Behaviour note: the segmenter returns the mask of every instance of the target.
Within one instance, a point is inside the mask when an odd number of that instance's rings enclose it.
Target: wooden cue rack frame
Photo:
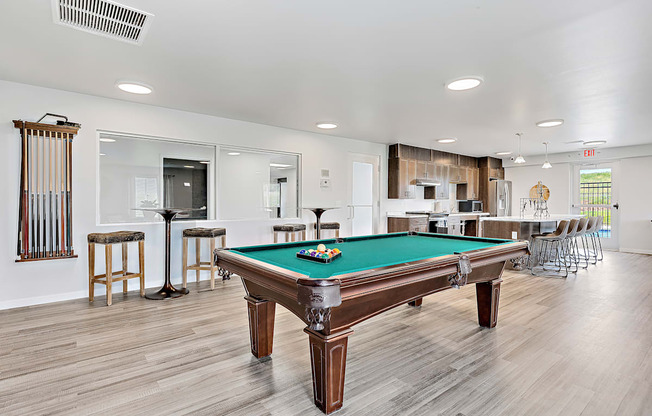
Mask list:
[[[72,215],[72,144],[74,135],[78,133],[79,127],[75,126],[28,122],[14,119],[14,127],[21,131],[21,167],[17,262],[72,258],[76,257],[73,247]]]

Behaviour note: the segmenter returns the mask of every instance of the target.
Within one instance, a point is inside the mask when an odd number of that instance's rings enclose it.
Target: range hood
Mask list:
[[[420,179],[416,179],[416,186],[440,186],[441,184],[440,182],[434,179],[422,178],[418,178]]]

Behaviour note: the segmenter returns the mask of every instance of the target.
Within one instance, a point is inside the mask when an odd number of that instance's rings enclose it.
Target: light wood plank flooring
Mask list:
[[[355,327],[355,334],[349,338],[344,407],[337,415],[589,415],[652,415],[652,256],[608,252],[604,262],[567,279],[554,279],[507,271],[503,283],[497,328],[490,330],[477,327],[474,287],[452,290],[426,297],[420,310],[403,305]],[[190,286],[191,294],[181,299],[158,301],[141,299],[136,292],[114,296],[113,306],[107,308],[101,295],[91,306],[85,299],[0,312],[0,414],[97,415],[321,415],[313,404],[308,343],[301,321],[281,307],[277,308],[273,358],[259,361],[250,354],[244,291],[237,276],[209,291],[207,281]]]

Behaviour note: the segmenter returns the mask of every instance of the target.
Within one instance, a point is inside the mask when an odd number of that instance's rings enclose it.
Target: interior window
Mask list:
[[[298,217],[300,154],[256,151],[231,147],[221,147],[219,151],[218,166],[218,214],[220,219],[251,219],[294,218]]]
[[[136,208],[206,208],[205,210],[193,211],[184,218],[197,220],[214,218],[212,203],[211,180],[214,176],[215,146],[196,144],[165,139],[149,138],[120,134],[100,132],[99,161],[100,172],[99,201],[99,223],[106,224],[161,221],[154,212],[141,211]]]

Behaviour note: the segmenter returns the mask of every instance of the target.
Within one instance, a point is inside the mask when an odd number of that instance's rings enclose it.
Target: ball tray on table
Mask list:
[[[310,249],[306,250],[302,250],[296,253],[296,257],[302,259],[308,260],[321,263],[330,263],[334,260],[340,257],[342,253],[337,249],[332,250],[330,249],[325,249],[321,244],[317,251]]]

